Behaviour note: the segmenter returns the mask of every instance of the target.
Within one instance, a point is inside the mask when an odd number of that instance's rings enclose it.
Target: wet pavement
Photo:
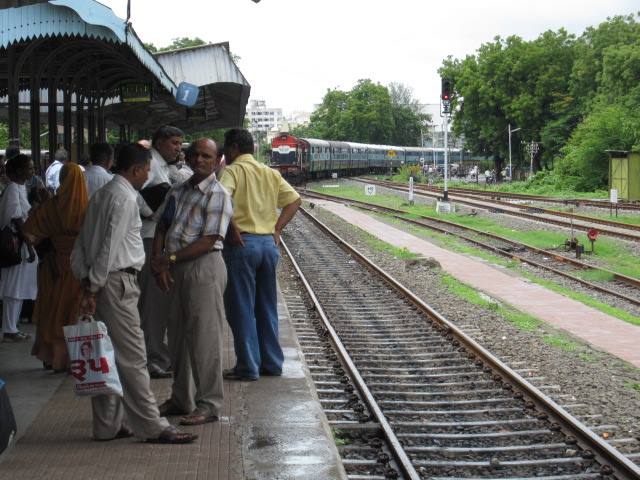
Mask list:
[[[327,423],[318,401],[284,305],[280,303],[280,335],[285,354],[285,367],[282,377],[263,377],[254,382],[225,382],[225,401],[220,421],[184,429],[200,434],[200,439],[192,445],[166,445],[146,444],[130,439],[99,442],[91,440],[90,400],[73,395],[71,379],[64,375],[55,375],[43,370],[38,362],[29,355],[30,344],[0,344],[0,378],[5,379],[20,431],[17,441],[0,459],[0,478],[23,479],[174,479],[342,479],[346,477]],[[169,396],[171,380],[152,380],[152,386],[157,399],[162,402]],[[224,360],[225,368],[232,367],[234,360],[232,337],[227,328]],[[172,424],[178,421],[178,417],[170,417]]]

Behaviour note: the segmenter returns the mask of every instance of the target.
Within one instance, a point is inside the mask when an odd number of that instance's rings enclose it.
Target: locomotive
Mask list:
[[[429,147],[408,147],[366,144],[340,141],[332,141],[308,138],[299,138],[284,132],[274,138],[271,145],[271,167],[280,171],[282,175],[294,181],[302,181],[329,176],[334,173],[341,176],[374,173],[385,173],[396,170],[405,165],[428,165],[437,170],[444,162],[444,149]],[[449,149],[450,154],[460,154],[460,149]]]

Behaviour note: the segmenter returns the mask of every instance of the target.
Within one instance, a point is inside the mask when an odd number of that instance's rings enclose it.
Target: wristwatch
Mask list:
[[[177,260],[177,257],[175,253],[174,254],[170,254],[168,257],[169,261],[171,264],[175,264]]]

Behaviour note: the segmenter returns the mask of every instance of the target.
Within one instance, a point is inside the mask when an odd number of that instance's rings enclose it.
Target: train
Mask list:
[[[441,169],[444,164],[444,148],[377,145],[343,141],[335,141],[297,137],[284,132],[279,134],[272,140],[270,166],[279,171],[284,177],[299,181],[327,177],[333,174],[340,176],[357,175],[371,173],[386,173],[397,170],[406,165],[425,165],[436,170]],[[462,161],[463,151],[458,148],[449,148],[450,162]]]

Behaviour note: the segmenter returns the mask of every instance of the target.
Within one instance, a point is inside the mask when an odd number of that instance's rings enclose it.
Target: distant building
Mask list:
[[[420,104],[420,109],[422,113],[427,114],[431,116],[431,121],[427,129],[422,131],[422,140],[423,146],[428,147],[444,148],[444,119],[441,115],[441,104]],[[462,144],[462,139],[457,137],[453,134],[450,121],[448,131],[448,139],[450,148],[460,147]]]
[[[284,116],[281,108],[277,108],[267,107],[265,100],[257,100],[250,100],[250,103],[246,113],[246,117],[249,122],[249,129],[252,133],[263,132],[265,135],[272,130],[277,130],[284,121]]]

